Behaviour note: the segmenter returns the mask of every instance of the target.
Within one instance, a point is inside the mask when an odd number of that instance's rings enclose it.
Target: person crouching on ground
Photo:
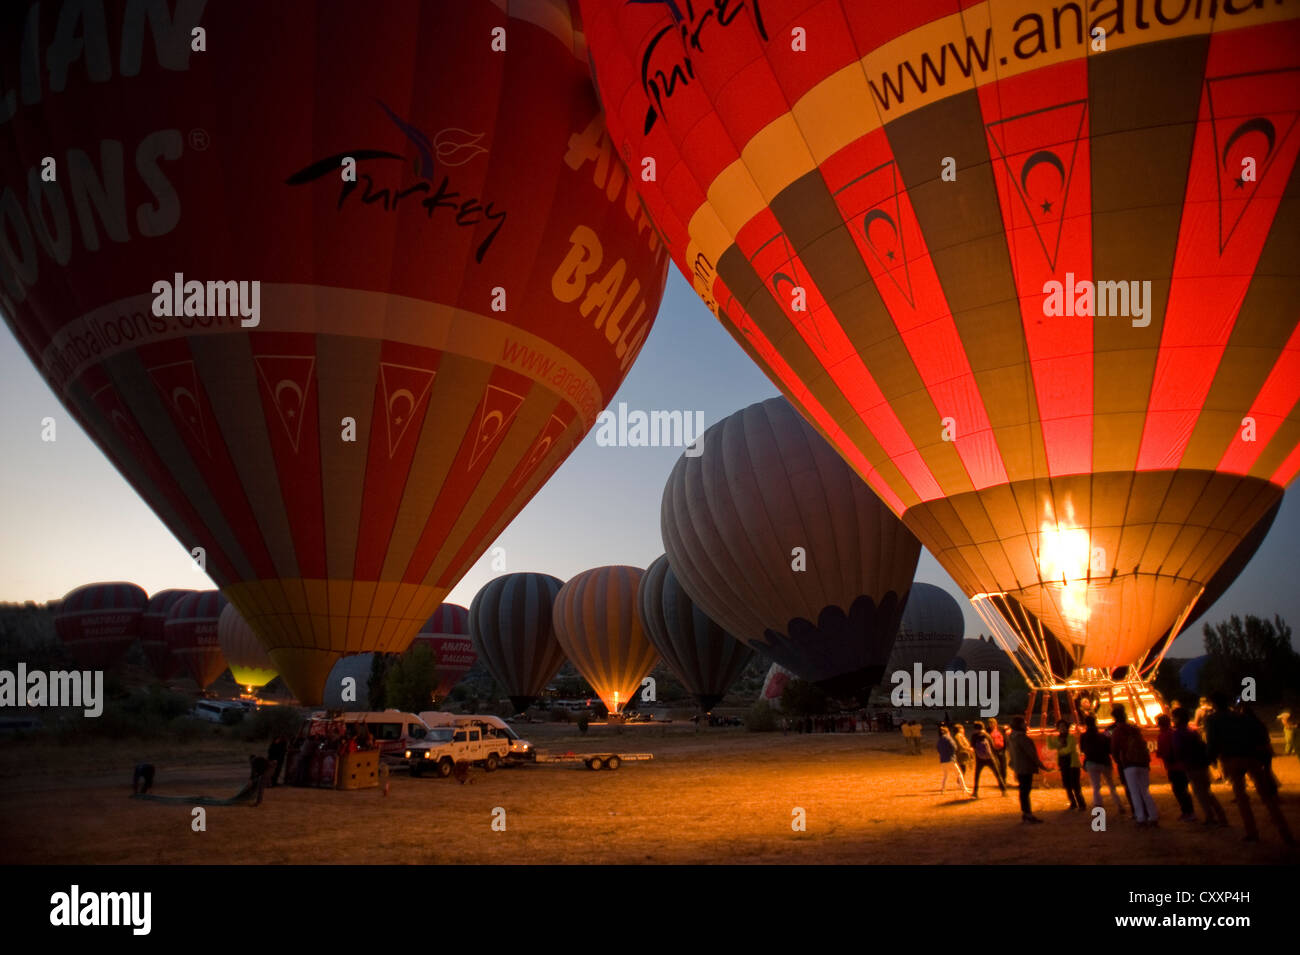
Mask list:
[[[1019,801],[1023,823],[1038,823],[1042,821],[1033,815],[1031,805],[1031,793],[1034,773],[1045,772],[1049,769],[1042,763],[1033,740],[1027,734],[1025,721],[1022,716],[1014,716],[1011,722],[1011,735],[1008,745],[1009,759],[1012,771],[1016,774],[1019,788]]]
[[[1137,824],[1142,828],[1158,828],[1158,812],[1150,791],[1150,753],[1140,729],[1135,725],[1128,722],[1123,704],[1117,704],[1111,709],[1115,721],[1111,734],[1112,751],[1124,777],[1126,787],[1130,794]]]
[[[939,758],[943,772],[940,793],[945,791],[950,772],[954,774],[964,793],[969,796],[969,791],[959,764],[956,759],[957,749],[947,726],[940,726],[937,747]]]

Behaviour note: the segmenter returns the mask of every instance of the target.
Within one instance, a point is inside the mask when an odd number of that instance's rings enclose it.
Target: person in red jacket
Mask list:
[[[1111,734],[1112,751],[1123,775],[1132,800],[1136,822],[1141,828],[1154,828],[1158,826],[1158,812],[1150,791],[1150,752],[1139,728],[1128,722],[1123,704],[1115,704],[1112,709],[1114,724]]]

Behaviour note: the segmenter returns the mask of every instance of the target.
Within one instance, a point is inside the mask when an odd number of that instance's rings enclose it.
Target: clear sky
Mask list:
[[[194,568],[186,552],[64,410],[26,358],[6,326],[0,323],[0,588],[0,601],[50,600],[87,581],[124,579],[135,581],[151,593],[169,587],[206,588],[214,585]],[[592,432],[496,542],[506,548],[507,570],[540,570],[564,579],[590,567],[620,563],[644,567],[662,552],[658,515],[662,489],[681,449],[599,447]],[[657,323],[633,369],[611,403],[626,402],[630,409],[703,411],[706,427],[744,406],[779,393],[721,327],[674,269]],[[1216,620],[1231,613],[1279,614],[1300,628],[1300,593],[1296,573],[1300,548],[1300,505],[1290,493],[1267,539],[1237,581],[1205,618]],[[985,629],[948,574],[924,551],[916,578],[946,587],[963,605],[969,637]],[[494,572],[485,555],[448,598],[466,605]],[[1203,651],[1199,625],[1172,648],[1173,656],[1193,656]],[[58,441],[42,442],[40,421],[47,415],[58,421]]]

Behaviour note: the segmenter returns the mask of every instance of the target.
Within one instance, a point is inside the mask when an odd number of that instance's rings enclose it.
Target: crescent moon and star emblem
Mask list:
[[[296,414],[296,409],[301,407],[303,402],[303,391],[293,380],[281,379],[274,388],[274,395],[276,402],[281,408],[286,418],[293,419]],[[288,403],[284,396],[287,391],[293,396]]]
[[[1265,136],[1267,145],[1263,156],[1259,157],[1258,165],[1262,166],[1274,150],[1276,143],[1276,128],[1270,120],[1262,117],[1256,117],[1243,122],[1236,127],[1226,140],[1222,153],[1221,162],[1223,169],[1228,172],[1230,154],[1234,146],[1247,135],[1255,133]],[[1237,161],[1238,172],[1233,181],[1235,189],[1243,189],[1246,183],[1239,170],[1241,163]]]
[[[883,253],[883,257],[892,263],[896,261],[896,248],[898,240],[898,230],[896,221],[883,209],[875,208],[865,214],[862,221],[862,230],[867,241],[878,254]],[[875,228],[873,237],[873,223],[883,223],[883,228]]]
[[[414,407],[416,402],[414,394],[410,390],[403,388],[395,391],[389,398],[389,412],[395,424],[402,425]]]
[[[1020,180],[1023,194],[1027,197],[1031,195],[1029,184],[1030,173],[1039,166],[1045,166],[1056,171],[1058,181],[1053,195],[1059,196],[1064,186],[1066,176],[1064,164],[1057,154],[1049,150],[1039,150],[1029,156],[1022,167],[1020,176]],[[1040,209],[1045,216],[1053,211],[1053,200],[1044,197],[1039,205]]]

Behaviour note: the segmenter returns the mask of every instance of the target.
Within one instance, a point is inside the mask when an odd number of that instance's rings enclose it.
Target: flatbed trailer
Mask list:
[[[581,763],[591,770],[617,770],[623,762],[636,762],[653,760],[653,754],[647,753],[600,752],[578,753],[571,752],[561,753],[551,753],[544,751],[537,751],[534,761],[538,764],[564,764]]]

